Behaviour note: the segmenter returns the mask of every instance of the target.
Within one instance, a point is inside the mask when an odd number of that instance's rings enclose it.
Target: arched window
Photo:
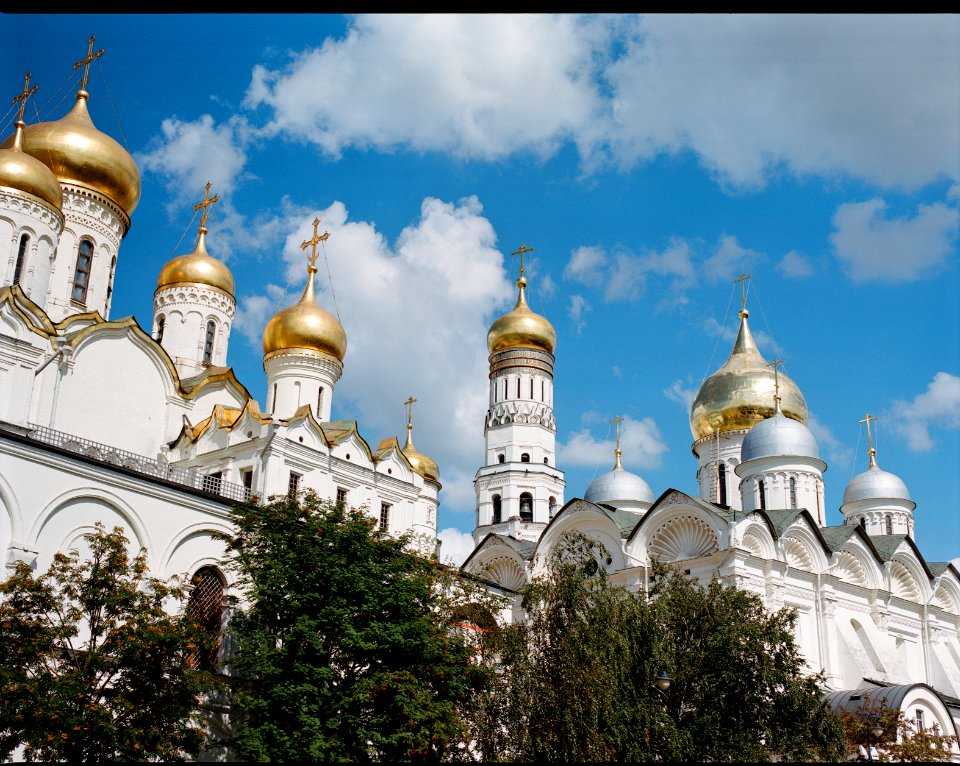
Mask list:
[[[319,389],[317,401],[316,411],[316,415],[317,419],[320,419],[323,405],[323,398],[324,390],[322,386]]]
[[[165,324],[165,315],[161,314],[157,318],[157,329],[156,340],[158,343],[162,342]]]
[[[549,516],[552,518],[556,512],[557,508],[557,501],[554,496],[550,496],[548,502],[549,512]]]
[[[492,499],[493,509],[492,523],[497,524],[501,522],[502,510],[501,495],[493,495]]]
[[[761,510],[765,510],[766,503],[765,500],[765,487],[764,483],[761,479],[758,483],[758,489],[759,507]]]
[[[531,493],[525,492],[520,494],[520,515],[521,521],[532,522],[533,518],[533,498]]]
[[[885,532],[888,536],[893,534],[893,530],[892,515],[887,513],[885,520]]]
[[[114,256],[111,263],[110,273],[107,287],[106,296],[109,307],[109,303],[112,293],[112,286],[114,279],[115,270],[116,262],[116,256]]]
[[[792,477],[789,480],[789,498],[790,508],[793,509],[797,508],[797,502],[796,479]]]
[[[197,570],[192,579],[191,590],[187,613],[212,640],[212,646],[206,651],[193,653],[190,657],[190,665],[196,669],[210,671],[216,668],[219,653],[223,611],[224,580],[218,570],[210,565]]]
[[[211,364],[214,344],[215,332],[216,327],[215,322],[211,320],[207,323],[203,355],[203,364]]]
[[[530,398],[533,399],[534,397],[534,381],[532,377],[531,376],[530,383]]]
[[[866,518],[865,516],[861,516],[859,520],[859,525],[861,528],[866,529]]]
[[[544,457],[543,459],[543,463],[546,465],[549,465],[549,459],[548,457]]]
[[[521,398],[521,394],[520,390],[521,384],[520,378],[518,375],[516,382],[517,383],[516,388],[516,397],[517,399]]]
[[[718,468],[718,501],[720,505],[727,505],[726,469],[725,463],[719,463]]]
[[[13,284],[19,284],[26,256],[27,247],[29,243],[29,235],[23,234],[20,239],[13,280]]]
[[[71,297],[73,301],[82,304],[86,301],[92,264],[93,252],[93,243],[88,240],[82,240],[79,245]]]
[[[530,461],[530,457],[529,453],[522,453],[521,456],[521,462],[524,463],[529,463]]]
[[[498,463],[503,464],[505,461],[505,455],[501,453],[502,454],[498,454]]]

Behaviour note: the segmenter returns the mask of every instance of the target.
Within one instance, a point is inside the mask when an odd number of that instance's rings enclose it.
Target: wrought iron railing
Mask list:
[[[249,498],[250,490],[241,485],[223,480],[219,472],[207,474],[191,469],[175,466],[166,462],[134,453],[50,428],[31,424],[28,436],[34,440],[82,455],[97,462],[120,467],[138,474],[158,478],[232,500],[243,501]]]

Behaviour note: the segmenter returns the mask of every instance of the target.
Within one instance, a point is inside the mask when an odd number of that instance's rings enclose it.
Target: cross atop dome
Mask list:
[[[25,77],[24,90],[18,95],[13,97],[12,102],[14,104],[20,103],[18,110],[17,122],[23,122],[23,118],[27,99],[37,91],[39,87],[35,85],[29,89],[29,83],[32,72],[27,72]]]
[[[318,234],[318,229],[320,222],[320,218],[316,218],[313,222],[313,237],[301,243],[301,249],[305,250],[308,246],[311,247],[311,252],[308,258],[309,265],[308,266],[309,270],[316,272],[315,264],[318,257],[317,244],[326,241],[330,235],[329,231],[325,231],[322,235]]]
[[[88,41],[88,51],[87,56],[79,61],[74,63],[73,67],[76,71],[81,65],[85,68],[81,80],[81,91],[85,91],[89,75],[89,66],[93,61],[103,55],[105,49],[101,48],[98,52],[93,53],[93,46],[96,36],[92,34]]]

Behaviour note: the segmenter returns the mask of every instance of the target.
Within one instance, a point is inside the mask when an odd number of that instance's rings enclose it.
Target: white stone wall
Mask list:
[[[226,367],[230,332],[236,308],[235,299],[231,295],[213,287],[197,284],[172,285],[157,291],[154,297],[154,314],[152,337],[158,338],[160,318],[163,317],[163,334],[160,342],[171,358],[181,378],[189,378],[200,373],[208,366]],[[214,323],[214,336],[209,363],[205,361],[207,329],[210,322]]]

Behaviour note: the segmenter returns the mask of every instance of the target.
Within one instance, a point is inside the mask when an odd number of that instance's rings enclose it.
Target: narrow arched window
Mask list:
[[[718,466],[718,501],[720,505],[727,505],[726,469],[725,463],[720,463]]]
[[[505,461],[505,455],[501,453],[502,454],[498,454],[498,463],[503,464]]]
[[[71,297],[73,301],[82,304],[86,301],[92,264],[93,252],[93,245],[91,241],[87,240],[82,240],[79,245],[72,290]]]
[[[530,461],[530,457],[529,453],[522,453],[520,462],[525,463],[529,463]]]
[[[541,379],[541,401],[546,402],[545,395],[545,381]]]
[[[323,405],[323,398],[324,390],[322,386],[319,389],[317,401],[316,411],[316,415],[317,419],[320,419]]]
[[[215,332],[216,327],[215,322],[211,320],[207,324],[203,355],[203,364],[211,364],[214,344]]]
[[[790,508],[793,509],[797,508],[797,502],[796,479],[792,477],[789,480],[789,498]]]
[[[530,399],[534,399],[534,381],[532,377],[530,380]]]
[[[862,515],[859,520],[859,526],[862,528],[866,529],[866,518]]]
[[[160,314],[157,319],[157,327],[156,340],[158,343],[162,342],[165,324],[165,315]]]
[[[893,534],[893,530],[892,515],[887,513],[885,520],[885,532],[888,536]]]
[[[549,515],[552,518],[556,512],[557,506],[557,501],[554,496],[550,496],[548,501]]]
[[[508,396],[508,380],[504,378],[503,395],[503,399],[506,400]]]
[[[26,253],[29,242],[29,235],[23,234],[20,239],[13,280],[13,284],[19,284],[21,277],[26,257]]]
[[[516,388],[516,397],[517,399],[521,398],[520,386],[521,386],[520,378],[518,375],[516,382],[517,383]]]
[[[533,499],[532,494],[525,492],[520,494],[520,515],[521,521],[532,522],[533,518]]]
[[[492,523],[497,524],[501,522],[502,506],[501,495],[493,495],[492,500],[493,510]]]
[[[765,495],[765,486],[762,480],[758,482],[758,490],[759,508],[764,511],[766,506]]]
[[[187,610],[188,615],[210,639],[211,644],[206,650],[192,653],[189,660],[192,667],[202,670],[210,671],[216,668],[219,653],[223,611],[224,580],[218,570],[210,565],[201,568],[194,574],[191,584],[191,592]]]
[[[112,287],[114,279],[115,270],[116,262],[116,256],[114,256],[112,260],[106,294],[107,302],[109,308],[109,304],[112,293]]]

